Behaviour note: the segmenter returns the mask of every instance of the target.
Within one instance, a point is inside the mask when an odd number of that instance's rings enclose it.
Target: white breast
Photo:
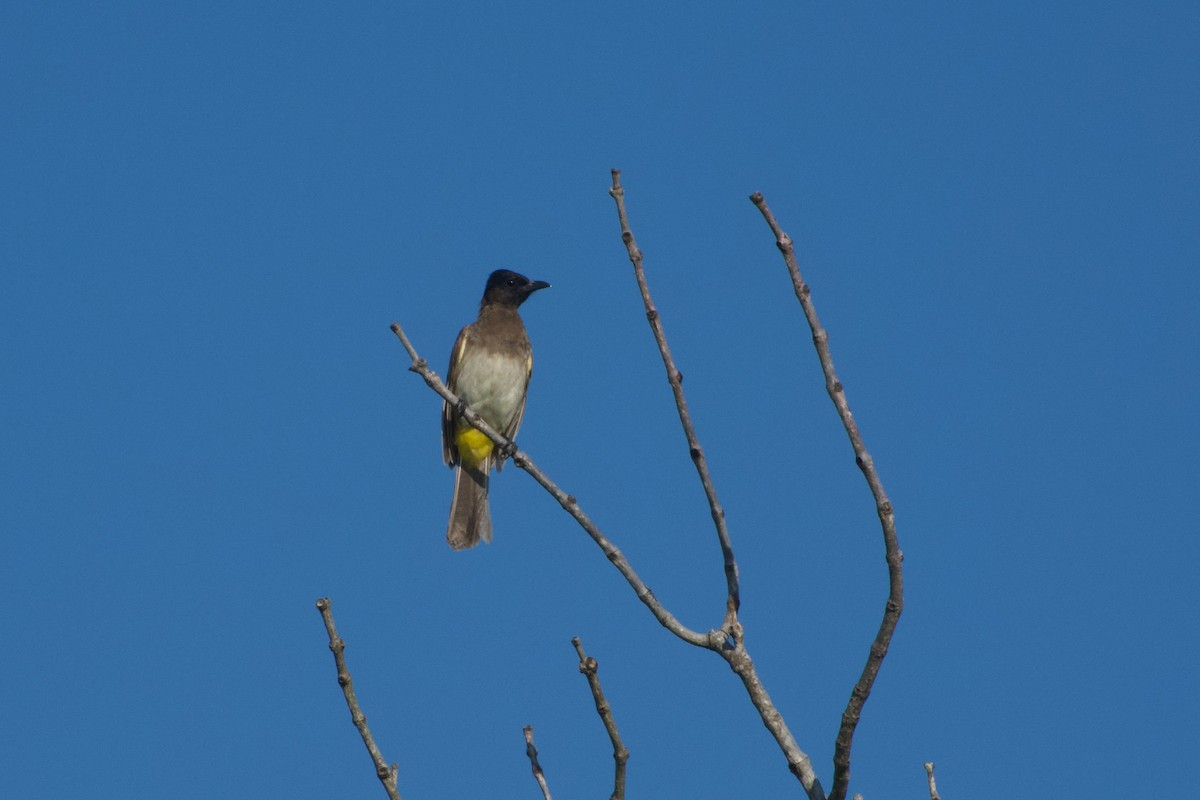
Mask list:
[[[457,394],[495,429],[503,432],[520,408],[528,380],[528,362],[522,357],[503,357],[493,354],[477,354],[465,355],[457,370],[456,381]]]

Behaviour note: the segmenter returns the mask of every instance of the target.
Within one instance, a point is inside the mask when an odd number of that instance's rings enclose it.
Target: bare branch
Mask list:
[[[935,766],[933,762],[925,762],[924,767],[927,774],[930,796],[930,800],[942,800],[937,790],[934,772]]]
[[[523,730],[526,743],[526,753],[529,758],[533,774],[543,794],[545,800],[551,800],[551,796],[545,776],[538,760],[538,754],[533,742],[533,731],[532,726],[525,726]]]
[[[321,598],[316,601],[316,606],[322,617],[329,637],[329,646],[334,656],[338,679],[343,691],[351,714],[352,720],[359,732],[375,766],[376,773],[391,800],[401,800],[397,785],[398,765],[394,763],[389,766],[375,743],[367,723],[366,718],[357,701],[353,686],[353,682],[344,658],[345,641],[337,634],[331,610],[331,599]]]
[[[702,484],[716,529],[723,557],[727,586],[727,609],[725,629],[730,635],[734,635],[734,625],[740,602],[738,569],[725,520],[725,513],[719,502],[707,463],[692,422],[682,387],[683,376],[675,365],[665,335],[660,315],[651,298],[643,267],[643,256],[630,228],[624,202],[624,190],[620,181],[620,170],[612,169],[612,187],[609,192],[616,204],[623,242],[626,247],[642,297],[649,323],[661,354],[691,456]]]
[[[527,454],[497,432],[469,407],[463,407],[461,415],[474,427],[486,435],[496,446],[512,452],[513,464],[526,472],[555,498],[597,544],[634,590],[636,594],[661,624],[681,639],[696,646],[710,648],[711,634],[703,634],[687,628],[665,609],[629,564],[624,555],[598,528],[580,507],[575,498],[564,491],[539,469]],[[400,340],[412,360],[409,370],[418,373],[432,389],[445,400],[455,406],[461,406],[459,398],[448,390],[444,384],[412,346],[399,323],[393,323],[390,328]]]
[[[579,669],[586,677],[594,699],[597,711],[608,734],[613,747],[613,755],[615,764],[614,789],[609,800],[624,800],[625,794],[626,764],[630,753],[623,745],[610,707],[604,695],[598,676],[598,662],[593,658],[585,655],[580,639],[577,635],[571,640],[580,660]]]
[[[842,385],[835,371],[829,347],[828,336],[817,315],[809,287],[802,279],[791,239],[780,227],[760,193],[756,192],[749,197],[761,213],[774,234],[791,278],[796,296],[801,305],[813,335],[813,340],[825,378],[827,391],[836,408],[850,440],[856,461],[866,480],[874,498],[882,529],[889,575],[889,594],[879,629],[871,646],[868,658],[844,711],[835,744],[834,766],[835,772],[829,800],[844,800],[849,783],[850,755],[854,731],[888,648],[903,607],[902,553],[897,539],[893,509],[852,415]]]

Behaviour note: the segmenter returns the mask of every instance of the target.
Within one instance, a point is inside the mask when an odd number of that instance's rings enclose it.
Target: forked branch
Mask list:
[[[889,576],[889,592],[880,626],[873,642],[864,668],[850,695],[835,742],[834,779],[830,793],[830,800],[843,800],[847,794],[850,772],[850,754],[855,728],[887,651],[903,607],[902,553],[898,541],[893,510],[871,457],[865,446],[846,399],[844,388],[835,371],[829,347],[828,335],[820,322],[808,287],[800,273],[791,238],[782,230],[760,193],[756,192],[749,197],[761,213],[774,234],[791,278],[794,290],[812,332],[813,340],[824,376],[827,390],[850,440],[856,463],[862,472],[873,495],[882,529]]]
[[[824,791],[812,768],[810,757],[802,751],[758,676],[744,641],[744,630],[737,617],[739,605],[738,571],[723,510],[717,500],[714,486],[691,420],[682,386],[682,375],[676,367],[667,342],[660,315],[651,298],[643,264],[643,255],[637,244],[629,224],[619,170],[613,169],[610,193],[616,203],[622,235],[644,303],[650,325],[659,348],[675,400],[690,452],[708,500],[723,556],[727,586],[726,616],[721,630],[725,637],[713,650],[724,658],[741,680],[764,725],[775,739],[786,758],[791,772],[797,777],[811,800],[825,800]]]

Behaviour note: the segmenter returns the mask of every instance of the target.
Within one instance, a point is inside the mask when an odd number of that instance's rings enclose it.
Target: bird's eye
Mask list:
[[[509,286],[515,286],[516,284],[516,279],[514,278],[509,278],[507,282],[508,287]]]

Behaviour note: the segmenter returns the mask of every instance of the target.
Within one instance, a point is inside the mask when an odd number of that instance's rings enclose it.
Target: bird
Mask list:
[[[453,347],[447,375],[447,388],[505,438],[511,441],[520,427],[525,410],[527,390],[532,372],[532,347],[518,309],[533,293],[551,286],[546,281],[534,281],[514,271],[503,269],[492,272],[487,281],[476,321],[462,328]],[[469,549],[493,537],[488,498],[489,473],[493,465],[500,470],[505,455],[496,453],[494,443],[462,417],[456,405],[445,401],[442,416],[443,461],[455,470],[455,486],[446,535],[447,542],[453,550]]]

